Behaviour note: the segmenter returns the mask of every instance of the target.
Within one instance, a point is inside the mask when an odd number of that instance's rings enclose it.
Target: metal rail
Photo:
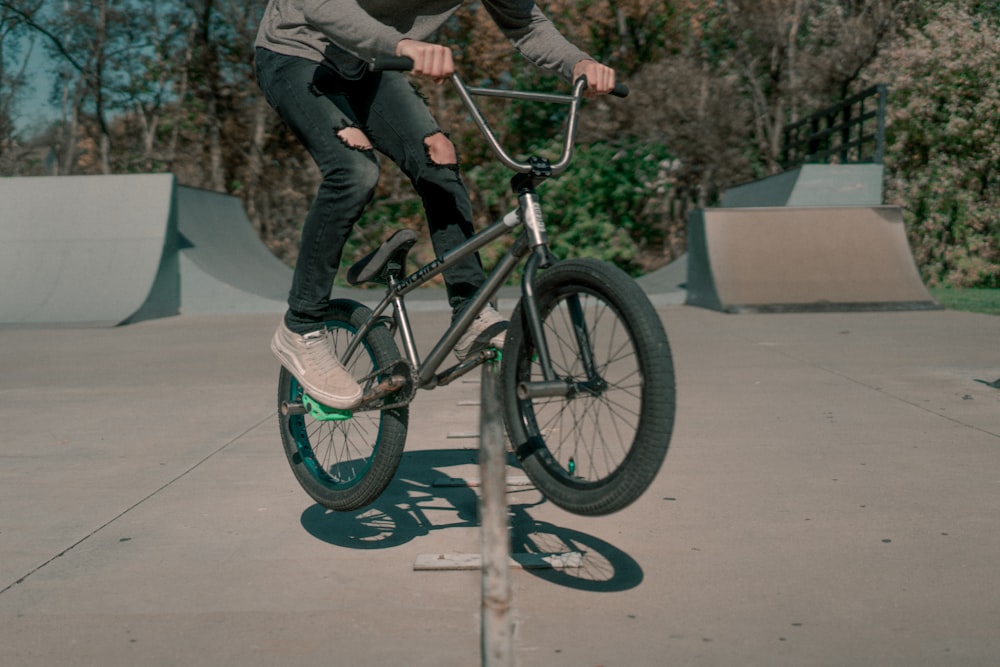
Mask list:
[[[781,161],[783,168],[788,169],[808,163],[833,163],[846,164],[869,163],[881,164],[885,156],[887,92],[886,84],[879,84],[783,128],[783,147]]]

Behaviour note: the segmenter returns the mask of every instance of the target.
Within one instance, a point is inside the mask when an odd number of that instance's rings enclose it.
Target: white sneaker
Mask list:
[[[301,384],[306,394],[325,406],[345,410],[354,408],[360,403],[363,393],[361,386],[354,380],[337,357],[331,336],[325,328],[301,336],[289,330],[283,320],[272,337],[271,350],[280,362]]]
[[[502,349],[504,344],[506,332],[509,324],[492,306],[487,305],[480,313],[456,344],[454,348],[455,355],[461,362],[489,346]]]

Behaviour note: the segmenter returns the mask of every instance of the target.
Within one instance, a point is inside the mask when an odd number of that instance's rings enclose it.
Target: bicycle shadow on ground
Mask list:
[[[399,469],[392,483],[379,499],[365,508],[348,512],[333,512],[319,505],[310,506],[301,515],[301,526],[315,538],[336,546],[355,549],[384,549],[396,547],[437,530],[479,527],[477,489],[461,484],[462,480],[478,478],[477,451],[466,449],[453,450],[433,450],[404,453]],[[546,502],[532,486],[522,490],[512,490],[507,494],[512,554],[562,554],[576,551],[583,555],[580,567],[560,569],[524,569],[534,576],[561,586],[595,592],[613,592],[627,590],[638,586],[644,578],[643,570],[633,558],[617,547],[593,535],[535,519],[530,511]],[[508,476],[520,475],[520,471],[508,466]],[[511,457],[510,465],[517,465]]]

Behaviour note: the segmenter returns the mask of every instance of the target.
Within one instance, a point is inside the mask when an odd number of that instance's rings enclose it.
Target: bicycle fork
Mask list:
[[[554,370],[534,290],[535,278],[538,270],[551,264],[552,260],[547,247],[547,234],[537,193],[531,186],[522,188],[519,194],[519,202],[533,252],[525,264],[522,286],[522,306],[531,338],[534,342],[543,378],[541,382],[521,382],[516,391],[520,399],[551,397],[571,398],[583,390],[591,394],[599,393],[603,386],[603,379],[598,375],[578,295],[571,295],[567,302],[571,322],[584,370],[588,379],[585,383],[574,382],[567,378],[559,378]]]

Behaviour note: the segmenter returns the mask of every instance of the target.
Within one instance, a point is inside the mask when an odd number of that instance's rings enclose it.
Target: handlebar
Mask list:
[[[378,56],[372,60],[369,66],[369,71],[392,71],[407,72],[411,70],[414,64],[411,58],[404,56]]]
[[[456,71],[450,77],[459,95],[476,125],[499,160],[510,169],[521,174],[537,173],[538,167],[535,161],[521,162],[513,158],[502,146],[474,100],[473,96],[481,96],[539,102],[570,104],[570,109],[567,121],[562,156],[554,163],[547,167],[545,175],[552,176],[560,174],[568,167],[572,154],[580,103],[587,86],[586,77],[581,77],[575,82],[572,95],[467,86]],[[410,71],[414,65],[412,59],[404,56],[377,57],[370,65],[370,71]],[[609,94],[624,98],[629,94],[629,87],[619,82]]]
[[[404,56],[379,56],[373,60],[370,66],[370,71],[394,71],[407,72],[411,70],[413,66],[413,62],[411,58]],[[621,98],[625,98],[629,95],[630,91],[627,85],[619,82],[614,87],[609,93],[610,95]]]

